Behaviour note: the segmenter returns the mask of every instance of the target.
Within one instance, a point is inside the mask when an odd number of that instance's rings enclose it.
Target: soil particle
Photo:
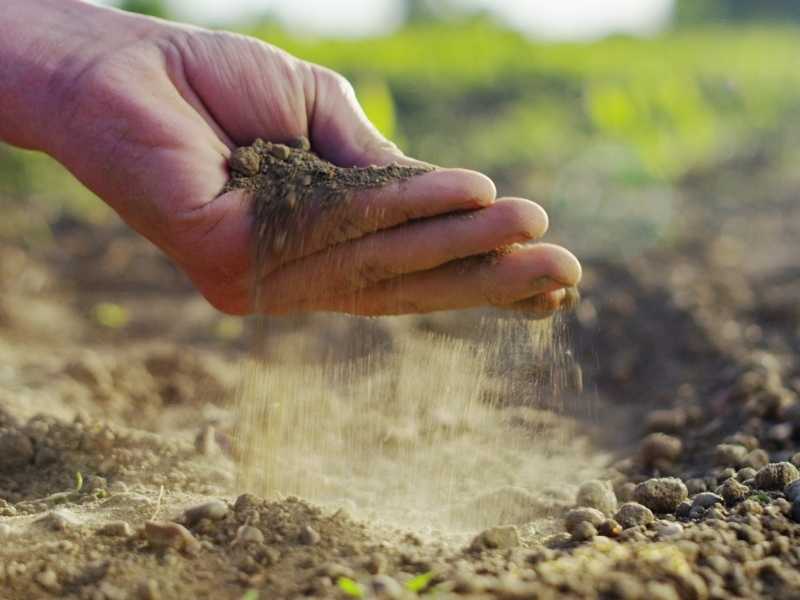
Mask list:
[[[614,518],[624,529],[646,525],[654,521],[654,517],[653,512],[647,507],[636,502],[627,502],[620,507]]]
[[[516,526],[510,525],[490,528],[477,535],[472,541],[471,546],[472,550],[495,549],[506,549],[518,547],[520,544],[520,538],[519,531]]]
[[[716,504],[725,502],[722,496],[711,492],[703,492],[694,496],[692,500],[692,505],[704,508],[708,508]]]
[[[640,447],[640,454],[642,461],[645,465],[650,467],[673,463],[680,457],[682,450],[682,443],[680,439],[676,437],[662,433],[652,433],[645,437]]]
[[[47,591],[56,594],[60,592],[61,588],[56,574],[52,569],[48,568],[36,574],[35,580],[38,584]]]
[[[590,523],[593,527],[597,527],[606,520],[605,514],[596,509],[583,507],[570,510],[565,517],[565,528],[567,532],[573,535],[580,524],[584,522]]]
[[[597,528],[591,522],[585,521],[581,521],[575,526],[571,532],[572,538],[574,541],[579,542],[587,541],[592,539],[598,534]]]
[[[607,516],[613,515],[617,509],[617,499],[610,482],[597,480],[593,480],[585,483],[579,487],[576,499],[576,506],[583,507],[593,508],[598,510]]]
[[[738,467],[742,465],[748,452],[746,447],[736,444],[720,444],[716,446],[714,453],[714,461],[716,465],[724,467]]]
[[[745,499],[749,493],[749,488],[733,478],[728,478],[717,488],[716,493],[721,496],[726,504],[730,506],[735,504]]]
[[[742,466],[758,470],[769,464],[769,457],[766,451],[758,447],[747,454],[742,462]]]
[[[782,490],[791,483],[796,480],[800,479],[800,473],[794,465],[788,462],[781,462],[769,464],[758,471],[755,480],[755,485],[758,489],[769,490]]]
[[[658,513],[663,513],[674,512],[678,505],[687,498],[688,494],[686,486],[679,478],[653,478],[638,484],[634,492],[634,499],[641,504]]]
[[[299,543],[310,546],[318,544],[321,540],[321,535],[313,528],[309,525],[305,525],[301,530],[299,536]]]
[[[108,523],[107,523],[97,529],[97,534],[110,537],[131,537],[134,533],[130,524],[124,521],[113,521]]]
[[[18,430],[12,429],[0,429],[0,472],[17,469],[31,463],[34,456],[34,447],[29,437]]]
[[[218,521],[225,518],[229,511],[228,505],[222,501],[212,501],[188,509],[184,512],[183,519],[184,523],[188,526],[192,526],[202,520],[207,519],[213,521]]]
[[[151,546],[163,549],[168,548],[183,551],[189,554],[193,554],[199,551],[200,547],[199,541],[193,536],[191,532],[181,525],[176,523],[160,521],[147,521],[144,526],[144,536]]]

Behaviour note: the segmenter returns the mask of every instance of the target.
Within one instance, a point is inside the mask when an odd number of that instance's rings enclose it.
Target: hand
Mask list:
[[[311,223],[305,254],[269,266],[263,284],[266,291],[262,306],[252,307],[252,224],[248,198],[240,191],[218,195],[228,178],[227,161],[232,149],[258,138],[280,142],[306,135],[319,155],[342,166],[411,162],[369,123],[346,80],[332,71],[294,58],[269,44],[234,34],[201,30],[80,4],[81,19],[88,39],[72,50],[48,85],[60,124],[45,148],[120,214],[125,221],[164,250],[188,275],[208,301],[222,311],[239,315],[255,311],[275,314],[319,310],[372,315],[423,312],[488,304],[525,310],[542,317],[560,306],[566,287],[577,284],[581,274],[579,262],[565,249],[547,244],[525,244],[545,234],[548,215],[536,204],[519,198],[495,198],[494,184],[480,173],[458,169],[441,169],[383,188],[357,193],[346,212],[333,217],[347,222],[348,239],[326,239],[319,231],[342,230],[341,223]],[[511,248],[489,259],[482,256],[498,248]]]

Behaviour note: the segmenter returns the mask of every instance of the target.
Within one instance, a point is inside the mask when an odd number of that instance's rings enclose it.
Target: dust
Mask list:
[[[338,346],[316,361],[292,346],[282,346],[278,359],[265,357],[265,348],[272,345],[269,322],[261,318],[253,324],[256,337],[253,354],[247,364],[236,404],[240,422],[236,436],[240,453],[239,488],[267,496],[290,494],[348,510],[359,517],[418,529],[437,528],[460,533],[498,524],[538,524],[549,532],[547,521],[571,502],[573,486],[597,473],[603,457],[592,457],[573,420],[565,418],[564,391],[580,388],[580,371],[567,348],[563,327],[558,320],[501,319],[489,317],[472,325],[482,333],[473,341],[398,328],[392,333],[390,348],[345,360],[348,350]],[[314,156],[304,138],[290,146],[260,141],[235,151],[231,159],[232,178],[227,188],[253,191],[256,231],[255,254],[258,274],[254,302],[269,292],[258,285],[269,262],[293,251],[290,246],[319,214],[345,205],[354,190],[385,185],[427,171],[408,167],[338,168]],[[302,348],[309,340],[294,340]]]

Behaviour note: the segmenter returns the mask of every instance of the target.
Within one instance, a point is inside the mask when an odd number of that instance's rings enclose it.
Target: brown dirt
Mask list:
[[[507,383],[501,402],[484,406],[454,428],[447,412],[433,415],[444,427],[416,434],[477,460],[473,473],[498,472],[507,484],[463,489],[458,500],[502,527],[470,532],[392,525],[380,514],[330,507],[279,495],[249,496],[236,484],[238,413],[229,406],[248,347],[243,330],[205,306],[170,264],[120,225],[101,229],[78,222],[56,224],[54,250],[29,249],[20,241],[0,244],[0,596],[4,598],[345,598],[336,582],[352,578],[372,598],[415,597],[403,584],[413,579],[442,598],[795,598],[800,592],[797,576],[800,508],[795,469],[800,460],[800,348],[795,241],[800,233],[796,178],[791,173],[767,171],[693,181],[677,207],[682,235],[624,261],[586,256],[585,293],[568,325],[575,340],[575,361],[581,365],[585,391],[531,399],[524,380],[539,376],[541,365],[531,365],[527,329],[487,311],[376,320],[308,316],[268,321],[272,340],[265,356],[291,374],[291,361],[360,363],[370,356],[457,343],[468,371],[484,339],[493,342],[492,360],[482,363],[489,391],[497,378]],[[494,446],[494,462],[471,447],[457,447],[463,433],[499,412],[515,427],[548,437],[531,405],[585,444],[581,453],[558,436],[548,449],[502,453],[503,444]],[[391,392],[405,379],[389,368],[377,389],[390,400],[427,397],[425,389]],[[334,484],[350,481],[352,496],[379,499],[399,492],[364,488],[370,481],[344,469]],[[463,388],[438,388],[413,410],[455,406]],[[524,473],[549,468],[553,472],[575,470],[572,482],[558,478],[550,495]],[[112,326],[97,319],[96,306],[112,302],[128,315],[126,324]],[[409,357],[408,368],[442,374],[449,366],[424,360],[437,352]],[[407,430],[383,432],[400,448],[410,439]],[[591,462],[609,451],[617,455],[608,468],[598,469]],[[569,513],[569,535],[558,518],[577,502],[584,510]],[[340,396],[327,402],[330,411],[352,410]],[[588,477],[612,481],[613,492],[603,483],[576,489]],[[453,369],[471,391],[476,381]],[[570,236],[581,232],[553,216]]]

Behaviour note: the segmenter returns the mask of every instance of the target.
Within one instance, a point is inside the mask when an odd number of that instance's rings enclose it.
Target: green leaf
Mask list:
[[[75,475],[76,486],[75,487],[76,491],[80,491],[82,489],[84,481],[83,478],[81,471],[77,471]]]
[[[411,579],[406,582],[405,586],[410,592],[418,593],[422,591],[427,588],[433,576],[433,572],[428,572],[417,576]]]
[[[337,581],[337,586],[347,595],[354,598],[364,598],[364,591],[361,585],[357,582],[349,578],[341,577]]]
[[[249,590],[242,596],[241,600],[259,600],[260,595],[258,590],[252,589],[250,590]]]

